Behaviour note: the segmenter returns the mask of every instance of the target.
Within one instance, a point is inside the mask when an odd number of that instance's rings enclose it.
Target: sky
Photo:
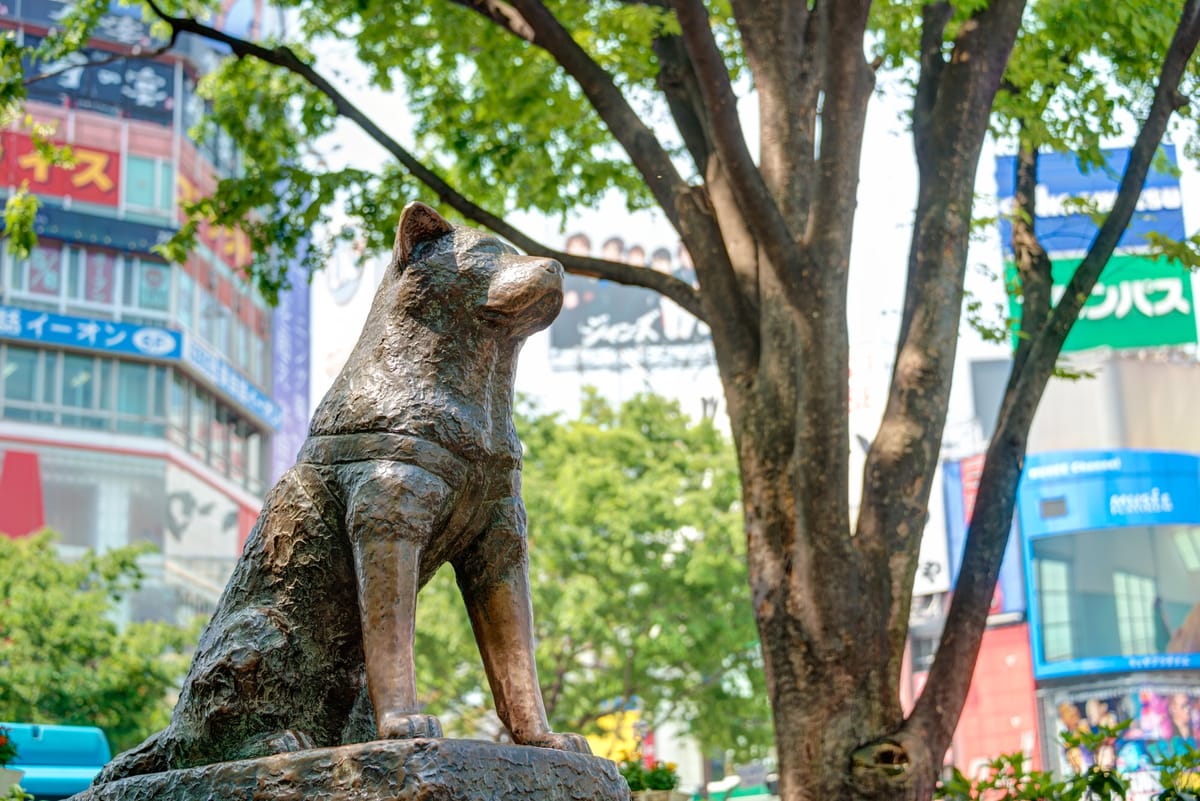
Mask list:
[[[857,418],[852,414],[852,428],[870,440],[882,411],[898,327],[917,186],[916,166],[906,122],[911,102],[900,87],[882,80],[868,110],[850,270],[848,316],[852,361],[851,397],[859,399]],[[716,370],[691,370],[646,374],[636,369],[583,376],[550,370],[548,337],[545,333],[533,336],[523,350],[518,375],[518,391],[535,397],[542,408],[572,412],[577,410],[582,384],[596,383],[604,394],[617,401],[645,388],[679,396],[686,412],[699,415],[701,398],[721,396]],[[565,223],[538,214],[517,214],[508,218],[537,240],[558,247],[569,233],[584,231],[596,242],[619,235],[628,243],[640,243],[650,252],[659,245],[673,250],[678,238],[660,211],[629,213],[615,194],[594,208],[580,208]],[[1005,359],[1007,346],[985,343],[964,324],[946,434],[947,445],[969,451],[982,445],[973,426],[966,365],[973,359]],[[998,230],[990,227],[978,235],[969,247],[967,288],[991,308],[1004,307],[1007,301],[997,276],[1001,260]],[[400,104],[377,93],[362,78],[348,43],[334,43],[318,51],[320,68],[332,77],[353,101],[366,110],[396,109]],[[320,291],[314,297],[315,317],[314,343],[333,343],[329,348],[347,350],[352,342],[338,346],[335,340],[357,330],[367,305],[361,302],[322,311]],[[345,159],[366,167],[383,163],[388,154],[355,127],[343,120],[331,140],[339,146],[327,156],[334,165]],[[994,214],[994,142],[987,141],[982,154],[976,184],[976,216]],[[1188,164],[1182,178],[1185,215],[1189,234],[1195,231],[1200,199],[1200,174]],[[332,376],[321,375],[334,369],[337,357],[314,352],[314,400],[319,399]],[[752,151],[758,138],[755,99],[747,95],[738,108]],[[401,110],[375,120],[403,143],[411,126]]]

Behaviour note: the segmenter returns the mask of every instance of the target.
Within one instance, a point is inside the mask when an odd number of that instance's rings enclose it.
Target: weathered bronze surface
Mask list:
[[[94,787],[75,797],[71,801],[192,801],[196,799],[296,801],[567,801],[628,801],[631,793],[611,761],[573,753],[465,740],[412,740],[342,746],[133,777]]]
[[[527,335],[548,325],[561,306],[562,268],[553,260],[521,256],[497,239],[470,229],[453,227],[428,206],[410,203],[401,217],[392,260],[355,349],[315,414],[297,463],[272,489],[210,624],[204,632],[168,728],[112,761],[97,778],[97,785],[129,776],[370,740],[441,737],[440,723],[420,710],[414,681],[413,631],[417,592],[444,562],[453,564],[501,718],[515,743],[588,753],[586,741],[578,735],[554,733],[548,727],[534,662],[524,506],[520,494],[521,449],[511,421],[516,354]]]

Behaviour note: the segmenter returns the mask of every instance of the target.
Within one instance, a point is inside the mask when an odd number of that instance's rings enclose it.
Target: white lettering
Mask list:
[[[1115,493],[1109,497],[1110,514],[1118,515],[1168,513],[1173,511],[1173,502],[1170,493],[1161,491],[1159,487],[1153,487],[1150,491],[1137,493]]]

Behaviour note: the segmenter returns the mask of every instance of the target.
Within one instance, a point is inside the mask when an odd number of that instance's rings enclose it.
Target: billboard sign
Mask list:
[[[1116,450],[1054,452],[1027,456],[1016,505],[1021,527],[1035,672],[1039,679],[1141,670],[1200,669],[1200,456],[1171,452]]]
[[[1149,172],[1137,209],[1064,345],[1064,351],[1078,351],[1096,347],[1133,348],[1189,344],[1198,341],[1191,276],[1181,263],[1150,257],[1148,234],[1153,233],[1175,239],[1186,237],[1175,148],[1168,145],[1162,151],[1169,168]],[[1105,164],[1085,171],[1072,154],[1048,153],[1039,155],[1035,231],[1052,262],[1052,300],[1057,303],[1075,268],[1099,231],[1091,213],[1074,201],[1090,203],[1103,212],[1111,209],[1130,150],[1104,150]],[[1009,282],[1015,280],[1011,217],[1014,202],[1016,158],[1008,155],[996,159],[1002,248]],[[1016,297],[1010,298],[1010,314],[1020,316],[1020,303]]]
[[[704,366],[714,361],[708,327],[672,301],[648,289],[572,275],[568,275],[564,284],[564,307],[550,329],[550,361],[553,369],[621,369],[628,358],[644,366]],[[682,246],[673,254],[666,247],[655,250],[647,260],[644,248],[638,245],[627,246],[615,236],[604,243],[600,257],[670,273],[681,280],[695,284],[695,273]],[[566,243],[566,252],[588,255],[592,248],[586,235],[574,234]]]
[[[947,460],[942,465],[946,528],[949,551],[950,578],[952,583],[957,582],[965,546],[967,530],[973,515],[985,458],[983,453],[959,460]],[[1018,614],[1025,611],[1025,592],[1019,542],[1015,517],[1005,550],[989,614]]]

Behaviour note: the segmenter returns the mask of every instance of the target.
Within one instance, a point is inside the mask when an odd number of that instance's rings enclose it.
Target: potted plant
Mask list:
[[[687,801],[688,795],[676,790],[679,780],[675,764],[656,761],[647,767],[641,760],[633,759],[620,763],[619,770],[629,785],[633,798],[637,801]]]

